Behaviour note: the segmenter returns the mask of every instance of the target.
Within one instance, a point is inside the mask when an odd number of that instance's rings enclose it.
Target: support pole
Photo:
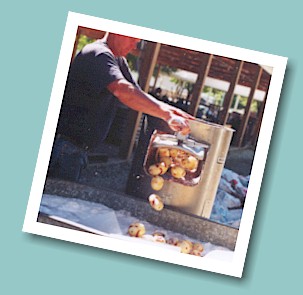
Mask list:
[[[265,94],[264,101],[263,99],[262,104],[258,112],[258,118],[256,124],[255,124],[252,138],[251,143],[254,146],[256,146],[260,130],[264,113],[266,103],[267,99],[269,84]]]
[[[237,135],[235,143],[237,147],[241,147],[242,145],[246,129],[250,114],[250,110],[254,95],[259,83],[263,70],[259,65],[253,80],[252,85],[250,92],[245,109],[245,111],[242,119],[241,122],[239,130],[237,131]]]
[[[237,60],[232,75],[229,88],[227,92],[224,97],[223,108],[222,112],[220,112],[219,119],[219,124],[225,125],[227,121],[229,113],[229,110],[231,106],[233,99],[235,88],[238,83],[238,82],[242,69],[244,61]]]
[[[198,76],[195,84],[194,87],[192,95],[191,103],[188,110],[188,113],[194,116],[196,116],[200,102],[201,98],[201,93],[203,89],[205,82],[205,80],[208,75],[212,60],[213,56],[214,55],[203,54],[202,59],[202,61],[200,69],[198,73]]]

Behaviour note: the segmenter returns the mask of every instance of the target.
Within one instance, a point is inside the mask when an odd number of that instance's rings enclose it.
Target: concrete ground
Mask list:
[[[241,175],[245,176],[250,175],[251,171],[251,169],[254,157],[254,151],[253,149],[248,147],[240,148],[231,147],[227,156],[226,162],[225,164],[225,168],[229,169]]]

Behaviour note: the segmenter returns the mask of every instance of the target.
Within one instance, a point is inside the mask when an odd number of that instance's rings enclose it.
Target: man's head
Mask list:
[[[135,49],[137,44],[140,40],[141,39],[121,35],[112,33],[109,33],[108,37],[107,38],[107,43],[110,49],[111,49],[115,56],[125,56],[131,51]]]

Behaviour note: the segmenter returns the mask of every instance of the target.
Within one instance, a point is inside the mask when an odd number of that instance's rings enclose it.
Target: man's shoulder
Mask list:
[[[93,53],[96,55],[94,56],[103,55],[114,58],[114,56],[112,52],[104,41],[100,40],[98,40],[94,42],[87,45],[83,48],[82,53],[85,54]]]

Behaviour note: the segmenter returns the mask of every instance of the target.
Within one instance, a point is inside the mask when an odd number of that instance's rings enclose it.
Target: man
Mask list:
[[[126,61],[125,56],[136,47],[140,39],[109,33],[105,38],[85,46],[81,52],[77,55],[71,64],[69,71],[57,129],[49,169],[50,176],[71,180],[78,180],[82,169],[87,165],[87,152],[97,147],[106,137],[114,118],[118,100],[127,106],[137,111],[165,120],[172,130],[186,134],[190,132],[188,120],[194,118],[181,110],[159,101],[143,91],[133,79]]]

